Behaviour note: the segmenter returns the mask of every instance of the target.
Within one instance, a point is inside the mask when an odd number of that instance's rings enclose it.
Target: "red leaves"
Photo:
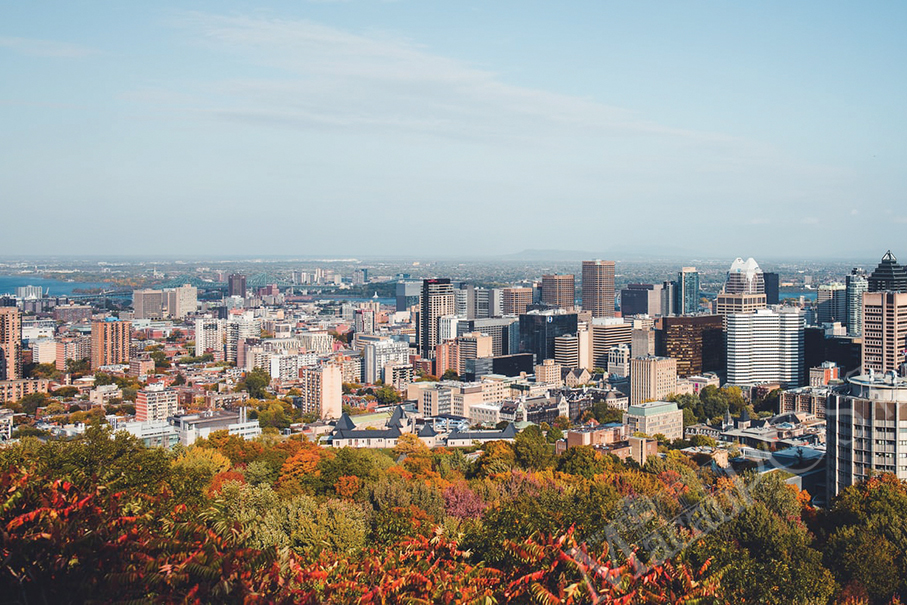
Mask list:
[[[684,603],[691,599],[716,596],[718,589],[717,582],[703,582],[699,580],[707,569],[708,563],[695,572],[683,565],[666,564],[647,568],[632,559],[623,565],[613,565],[604,553],[594,555],[588,552],[585,546],[577,544],[572,528],[565,534],[557,537],[541,536],[507,544],[510,551],[523,566],[513,571],[511,579],[504,590],[504,600],[517,600],[530,597],[541,603],[564,604],[593,603],[619,605],[637,602],[675,604]]]

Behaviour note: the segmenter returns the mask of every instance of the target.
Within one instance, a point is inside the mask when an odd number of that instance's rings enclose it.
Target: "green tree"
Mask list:
[[[702,408],[701,415],[697,415],[701,421],[705,419],[724,416],[729,408],[727,393],[723,390],[719,389],[713,385],[708,385],[700,391],[699,398],[702,404]]]
[[[552,448],[547,442],[539,427],[535,425],[530,425],[516,436],[513,447],[517,463],[524,468],[539,470],[549,467],[553,462],[553,455]]]
[[[257,366],[256,368],[246,373],[243,381],[238,385],[238,389],[247,391],[250,397],[256,399],[262,399],[266,398],[268,394],[266,389],[270,385],[271,379],[270,373]]]
[[[592,446],[576,446],[566,449],[568,450],[557,459],[557,470],[566,473],[585,477],[590,479],[596,475],[604,472],[608,466],[599,453],[595,451]]]
[[[452,369],[447,369],[441,377],[441,380],[448,380],[457,381],[460,379],[459,375],[456,371]]]
[[[399,402],[403,399],[402,398],[395,388],[391,385],[385,385],[376,390],[375,396],[380,404],[387,405]]]
[[[156,370],[165,369],[170,368],[170,362],[165,352],[161,350],[155,350],[150,353],[150,358],[154,361]]]
[[[86,374],[90,371],[90,359],[86,358],[79,360],[69,359],[65,361],[66,368],[66,372],[76,377],[82,376]]]
[[[561,415],[556,418],[553,424],[554,427],[563,431],[568,430],[571,425],[570,421],[566,416]]]
[[[623,414],[621,410],[611,407],[604,400],[593,403],[592,413],[597,421],[602,424],[617,422],[622,422]]]
[[[28,375],[33,378],[50,379],[59,379],[62,373],[56,368],[55,364],[47,363],[33,365]]]
[[[34,415],[39,407],[44,407],[51,403],[50,397],[44,393],[32,393],[20,399],[18,403],[24,413],[31,415]]]

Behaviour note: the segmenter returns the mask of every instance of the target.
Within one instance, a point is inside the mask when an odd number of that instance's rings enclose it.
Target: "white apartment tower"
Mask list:
[[[802,378],[805,321],[803,312],[797,308],[783,308],[779,311],[760,309],[750,313],[728,315],[726,319],[727,327],[727,350],[728,384],[742,386],[763,382],[780,382],[786,389],[799,386]]]
[[[223,351],[224,341],[224,323],[220,319],[208,317],[203,318],[199,318],[195,320],[195,352],[196,356],[200,356],[210,351]]]

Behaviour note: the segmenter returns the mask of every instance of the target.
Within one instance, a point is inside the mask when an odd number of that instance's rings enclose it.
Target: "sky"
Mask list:
[[[888,249],[907,257],[907,2],[681,2],[401,0],[161,2],[9,2],[0,4],[0,211],[5,218],[0,254],[91,254],[428,256],[467,257],[506,255],[529,249],[583,250],[613,258],[650,254],[682,257],[877,258]]]

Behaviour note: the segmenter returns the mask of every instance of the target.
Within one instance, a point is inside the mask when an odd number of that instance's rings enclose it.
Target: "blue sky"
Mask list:
[[[721,257],[875,257],[902,244],[907,223],[907,77],[907,4],[892,1],[863,5],[830,2],[481,2],[375,1],[297,2],[278,3],[4,3],[0,15],[0,209],[20,220],[0,238],[0,254],[206,254],[496,255],[532,248],[587,250],[615,258],[646,253]]]

